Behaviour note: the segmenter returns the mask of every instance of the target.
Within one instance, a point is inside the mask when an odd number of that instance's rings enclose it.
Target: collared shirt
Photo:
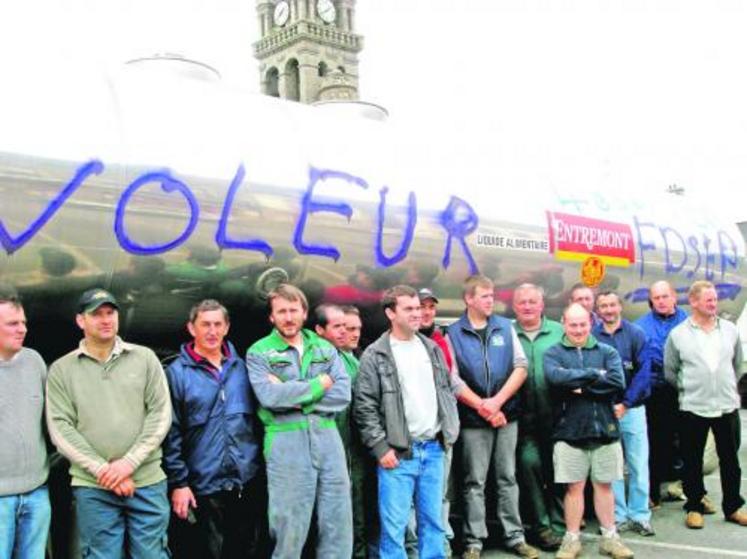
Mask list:
[[[232,356],[230,346],[224,341],[221,348],[221,365],[218,367],[205,357],[197,352],[195,348],[195,342],[193,341],[184,345],[184,350],[195,363],[196,364],[212,374],[220,380],[223,376],[227,360]]]
[[[125,342],[118,336],[116,335],[114,345],[110,354],[104,362],[106,364],[120,356],[125,351],[131,351],[133,346]],[[79,356],[84,355],[96,361],[100,360],[89,351],[84,337],[80,342],[77,350],[74,350],[74,355]]]
[[[742,359],[742,349],[736,326],[732,323],[717,317],[714,327],[711,331],[704,330],[690,318],[673,329],[666,342],[664,367],[667,380],[678,387],[680,409],[705,417],[718,417],[739,408],[741,404],[736,382],[741,375]]]
[[[613,332],[608,332],[602,322],[592,328],[592,333],[599,342],[607,344],[615,348],[618,352],[621,358],[625,377],[626,389],[621,401],[627,408],[633,408],[643,404],[651,392],[651,366],[650,351],[644,331],[638,326],[623,318]]]

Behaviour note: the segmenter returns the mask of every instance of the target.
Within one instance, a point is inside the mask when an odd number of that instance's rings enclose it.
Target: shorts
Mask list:
[[[590,448],[579,448],[562,441],[557,441],[553,449],[553,459],[555,483],[574,483],[584,481],[590,476],[592,481],[598,483],[610,483],[616,480],[623,479],[623,472],[624,462],[621,442],[617,441]]]

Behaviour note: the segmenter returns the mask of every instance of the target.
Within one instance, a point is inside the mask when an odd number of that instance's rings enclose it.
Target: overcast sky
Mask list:
[[[418,130],[419,156],[441,162],[438,179],[458,183],[467,175],[472,186],[519,194],[537,184],[549,184],[563,192],[579,189],[643,197],[650,192],[662,192],[672,183],[684,188],[689,198],[710,198],[732,219],[747,220],[747,3],[740,0],[621,0],[617,1],[507,0],[358,0],[356,30],[366,38],[360,58],[361,98],[383,104],[401,129]],[[258,76],[251,46],[258,36],[254,0],[30,0],[4,3],[0,10],[0,60],[8,78],[39,79],[48,65],[83,64],[105,69],[134,56],[160,51],[180,52],[218,67],[226,83],[257,91]]]

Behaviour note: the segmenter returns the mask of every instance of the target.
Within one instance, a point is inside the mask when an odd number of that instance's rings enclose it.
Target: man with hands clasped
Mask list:
[[[538,551],[526,543],[519,511],[519,491],[515,473],[518,430],[519,402],[517,393],[527,377],[527,360],[515,331],[510,321],[493,313],[494,299],[494,285],[488,277],[474,274],[465,281],[464,292],[466,311],[458,321],[448,327],[447,336],[455,357],[457,392],[461,425],[463,489],[465,511],[464,518],[465,559],[479,559],[483,541],[488,535],[485,519],[485,487],[489,468],[494,469],[497,494],[498,517],[503,529],[505,543],[518,557],[538,558]]]
[[[161,443],[171,424],[171,409],[166,378],[157,356],[148,348],[124,342],[118,335],[118,302],[109,292],[99,288],[86,291],[80,298],[76,322],[85,335],[78,348],[54,362],[50,368],[47,386],[47,419],[50,435],[58,450],[69,459],[83,556],[93,559],[119,558],[122,548],[133,559],[156,559],[169,557],[166,534],[169,514],[165,475],[161,467]]]

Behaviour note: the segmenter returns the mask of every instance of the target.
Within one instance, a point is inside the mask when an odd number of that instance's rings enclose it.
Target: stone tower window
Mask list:
[[[266,76],[265,94],[271,96],[276,97],[280,97],[279,90],[279,72],[277,68],[273,67],[267,71]]]
[[[299,64],[296,59],[290,59],[286,65],[285,71],[286,83],[286,99],[294,101],[300,101],[300,88],[301,90]]]
[[[318,76],[321,77],[325,77],[328,73],[328,68],[327,64],[323,61],[320,61],[318,67]]]

